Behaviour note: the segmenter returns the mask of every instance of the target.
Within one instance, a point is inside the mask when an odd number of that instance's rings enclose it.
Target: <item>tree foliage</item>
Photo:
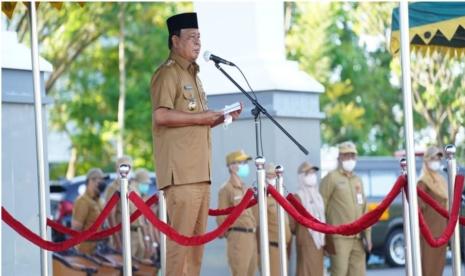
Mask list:
[[[345,3],[341,2],[325,3],[298,3],[287,3],[286,7],[293,10],[293,20],[287,36],[287,45],[288,57],[299,61],[303,69],[326,86],[326,91],[321,97],[321,106],[326,115],[322,123],[323,142],[332,145],[349,139],[359,143],[361,154],[380,155],[390,155],[402,145],[402,140],[398,133],[402,125],[394,119],[394,107],[401,105],[401,91],[390,83],[391,72],[390,68],[391,56],[387,49],[385,32],[388,25],[389,15],[393,7],[393,3]]]
[[[49,126],[52,130],[66,132],[71,139],[72,149],[76,153],[75,174],[84,174],[90,167],[101,167],[108,171],[114,170],[113,164],[116,153],[117,114],[119,90],[118,62],[119,8],[118,4],[106,2],[102,3],[90,2],[81,7],[70,3],[64,4],[61,10],[56,10],[45,4],[41,4],[38,11],[40,48],[41,55],[50,61],[54,66],[54,71],[46,83],[47,93],[55,100],[50,112]],[[135,158],[135,166],[142,166],[153,169],[151,125],[150,80],[155,68],[165,60],[168,54],[165,20],[174,13],[193,10],[190,3],[134,3],[126,5],[126,66],[127,74],[125,128],[125,152]],[[27,22],[22,17],[25,11],[18,10],[8,29],[18,30],[21,38],[28,44]]]
[[[319,2],[285,2],[286,44],[288,58],[299,61],[302,69],[312,75],[325,86],[326,90],[321,96],[321,107],[326,116],[321,125],[324,144],[333,145],[349,138],[357,143],[361,154],[376,155],[390,155],[404,147],[402,105],[402,96],[399,79],[400,71],[399,58],[391,56],[387,49],[391,13],[396,4],[391,2]],[[41,4],[38,10],[38,29],[41,55],[53,64],[54,70],[46,82],[47,93],[55,100],[50,113],[49,124],[52,130],[68,133],[72,146],[70,163],[67,170],[73,174],[83,174],[91,167],[101,167],[108,171],[115,170],[112,165],[116,155],[117,114],[119,93],[118,58],[119,24],[118,20],[119,4],[90,2],[82,6],[65,2],[61,10],[52,9],[48,4]],[[165,19],[173,14],[192,10],[192,3],[145,3],[131,2],[125,8],[126,101],[125,116],[124,151],[135,158],[135,165],[152,168],[151,106],[149,90],[150,78],[155,68],[164,61],[168,53]],[[465,82],[463,75],[465,66],[462,60],[455,60],[451,57],[434,54],[429,56],[412,55],[412,85],[414,96],[414,110],[417,144],[424,142],[443,144],[452,142],[457,144],[464,124]],[[29,43],[27,16],[24,5],[18,5],[14,18],[8,22],[8,29],[17,31],[22,42]],[[61,171],[57,174],[64,175],[63,165]]]
[[[463,75],[465,71],[465,63],[459,58],[452,55],[443,54],[436,52],[425,55],[419,54],[413,55],[412,64],[412,91],[414,98],[414,109],[423,119],[418,123],[419,127],[423,127],[428,126],[433,130],[430,138],[430,142],[442,145],[452,143],[459,144],[458,137],[459,132],[465,124],[465,79]]]

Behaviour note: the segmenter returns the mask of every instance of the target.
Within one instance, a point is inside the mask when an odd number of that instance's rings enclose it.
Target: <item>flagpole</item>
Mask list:
[[[37,18],[35,1],[31,1],[28,9],[29,13],[31,48],[32,69],[33,77],[34,102],[35,116],[35,123],[37,158],[37,164],[39,183],[39,231],[42,239],[47,240],[46,221],[46,212],[45,169],[44,146],[43,131],[42,100],[40,79],[39,55],[37,25]],[[44,276],[49,275],[48,260],[48,252],[43,249],[40,250],[41,266],[41,275]]]
[[[413,122],[412,99],[410,67],[410,50],[409,27],[409,21],[408,1],[402,0],[404,1],[400,1],[400,20],[401,54],[402,80],[403,99],[404,109],[404,123],[406,146],[407,169],[408,185],[409,210],[410,224],[410,239],[412,246],[411,250],[412,254],[412,269],[413,275],[422,275],[420,246],[418,209],[418,202],[416,190],[416,176],[414,138],[413,136],[414,128]]]

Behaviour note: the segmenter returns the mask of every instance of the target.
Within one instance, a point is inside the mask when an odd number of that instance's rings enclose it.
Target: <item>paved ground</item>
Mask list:
[[[405,269],[403,268],[381,268],[377,269],[369,269],[367,272],[367,276],[394,276],[405,275]],[[450,265],[447,265],[445,269],[443,276],[452,276],[452,269]],[[462,264],[462,274],[463,276],[465,272],[465,268]]]

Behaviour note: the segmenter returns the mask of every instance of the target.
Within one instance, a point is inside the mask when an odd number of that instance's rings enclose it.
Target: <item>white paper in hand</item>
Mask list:
[[[241,109],[241,104],[238,102],[237,102],[230,105],[226,105],[222,110],[222,111],[224,115],[224,122],[223,127],[226,129],[228,125],[230,125],[232,122],[232,116],[229,114],[232,112],[237,111]]]
[[[230,105],[226,105],[223,109],[223,111],[222,109],[224,115],[226,115],[232,112],[237,111],[241,109],[241,104],[238,102],[236,102]]]

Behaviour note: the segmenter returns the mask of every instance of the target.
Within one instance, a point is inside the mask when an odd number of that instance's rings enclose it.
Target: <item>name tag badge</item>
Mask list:
[[[357,203],[361,205],[362,203],[363,205],[363,195],[361,193],[357,193],[356,197],[357,195]]]
[[[243,199],[242,198],[242,195],[237,195],[235,196],[234,197],[234,201],[239,200]]]

